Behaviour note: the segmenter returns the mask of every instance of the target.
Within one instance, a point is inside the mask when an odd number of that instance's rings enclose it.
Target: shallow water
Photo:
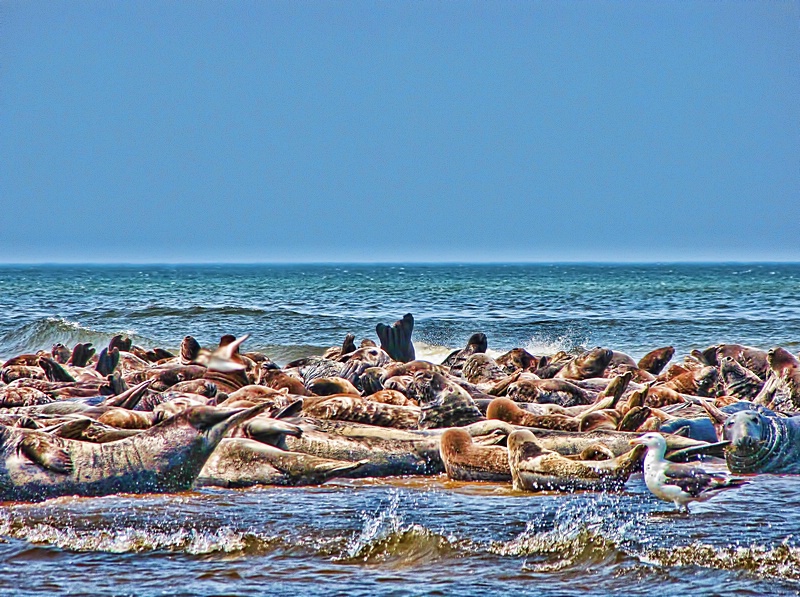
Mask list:
[[[492,594],[580,595],[619,592],[631,595],[675,595],[678,591],[702,595],[794,594],[800,590],[800,545],[793,535],[798,526],[797,501],[800,479],[762,476],[741,490],[724,494],[710,503],[694,505],[692,515],[680,515],[648,494],[640,477],[633,479],[624,493],[559,495],[514,493],[505,485],[448,482],[444,477],[330,483],[322,487],[213,490],[173,495],[117,496],[102,498],[63,498],[36,505],[5,505],[0,514],[0,591],[11,595],[22,585],[31,593],[156,594],[322,594],[471,595],[486,591]]]
[[[0,594],[193,595],[328,595],[447,595],[502,594],[751,595],[800,594],[800,477],[758,476],[748,485],[693,507],[691,516],[677,515],[647,492],[640,477],[634,477],[622,493],[521,494],[502,484],[454,483],[442,477],[332,482],[320,487],[235,490],[210,489],[182,494],[59,499],[33,505],[0,505]],[[415,338],[419,354],[439,359],[475,331],[487,332],[491,348],[501,351],[521,344],[538,353],[601,344],[639,356],[658,346],[673,344],[681,355],[719,341],[735,341],[766,347],[781,344],[797,353],[800,339],[800,265],[777,265],[555,266],[404,266],[0,267],[0,358],[62,342],[91,341],[101,347],[115,332],[131,333],[139,344],[173,347],[189,332],[208,345],[224,333],[252,333],[246,348],[263,350],[280,362],[337,344],[348,331],[373,339],[376,322],[390,323],[408,310],[416,315]]]

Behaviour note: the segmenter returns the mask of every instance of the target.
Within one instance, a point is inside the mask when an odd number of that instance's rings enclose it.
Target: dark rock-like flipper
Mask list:
[[[76,367],[85,367],[89,361],[96,352],[91,343],[78,343],[73,349],[69,364]]]
[[[119,395],[130,389],[125,380],[119,372],[115,373],[107,377],[108,384],[112,391],[112,395]]]
[[[124,337],[120,334],[113,337],[110,341],[108,347],[109,352],[115,348],[119,351],[130,352],[132,347],[132,341],[129,337]]]
[[[283,408],[273,415],[272,418],[277,419],[291,418],[292,417],[298,416],[303,407],[304,403],[305,402],[301,399],[296,400],[287,406]]]
[[[53,382],[75,382],[75,380],[60,364],[53,359],[45,356],[39,358],[39,366],[44,370],[47,380]]]
[[[118,347],[115,347],[110,349],[104,348],[100,354],[95,368],[101,375],[106,376],[111,375],[118,365],[120,356]]]
[[[69,474],[73,468],[73,464],[70,454],[59,445],[56,440],[43,434],[31,434],[25,436],[18,445],[18,451],[32,462],[46,469],[56,473]]]
[[[381,343],[381,348],[393,359],[400,362],[409,362],[415,360],[415,351],[411,340],[414,324],[414,319],[412,315],[408,313],[390,327],[384,324],[380,323],[376,326],[376,331]]]
[[[340,357],[341,356],[357,351],[357,348],[354,341],[355,337],[353,333],[348,333],[345,338],[341,347]]]
[[[617,431],[635,431],[651,416],[651,409],[646,406],[634,406],[628,410],[628,411],[619,423],[617,427]]]

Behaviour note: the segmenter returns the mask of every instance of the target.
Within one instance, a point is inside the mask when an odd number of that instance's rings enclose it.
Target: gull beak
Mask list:
[[[641,438],[636,438],[629,441],[629,445],[643,445],[644,443]]]

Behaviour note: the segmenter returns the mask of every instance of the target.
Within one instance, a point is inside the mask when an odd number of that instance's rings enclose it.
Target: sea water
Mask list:
[[[763,475],[706,503],[693,505],[691,516],[675,515],[672,506],[652,498],[637,475],[618,493],[522,494],[504,484],[451,482],[443,476],[332,482],[318,487],[233,490],[213,489],[169,495],[62,498],[35,505],[9,503],[0,505],[0,594],[186,595],[433,595],[520,594],[735,595],[797,594],[800,589],[800,477]],[[520,346],[537,355],[604,346],[638,357],[657,347],[674,345],[677,361],[694,349],[725,341],[800,351],[800,264],[529,265],[408,265],[0,266],[0,359],[62,343],[91,342],[100,349],[116,333],[128,334],[139,346],[175,349],[188,333],[210,347],[224,334],[251,334],[243,349],[262,351],[280,364],[340,344],[346,333],[376,340],[375,324],[391,323],[409,311],[415,316],[414,342],[418,357],[438,362],[475,332],[486,332],[493,355]]]

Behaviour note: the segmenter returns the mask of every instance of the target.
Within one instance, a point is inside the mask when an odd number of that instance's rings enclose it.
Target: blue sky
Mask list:
[[[0,9],[0,262],[545,261],[800,260],[800,9],[797,2],[153,2],[2,2]]]

